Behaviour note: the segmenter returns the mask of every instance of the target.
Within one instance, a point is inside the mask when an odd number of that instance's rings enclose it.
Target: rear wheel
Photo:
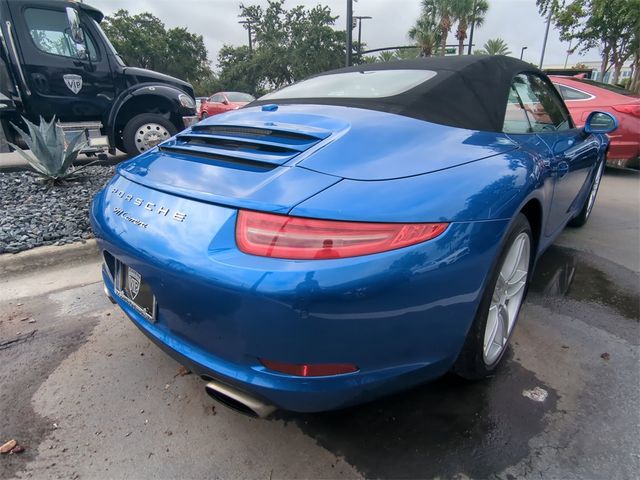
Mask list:
[[[476,379],[485,377],[497,368],[506,350],[517,320],[528,286],[533,256],[533,240],[532,233],[528,220],[523,214],[519,214],[509,231],[505,244],[486,288],[473,324],[468,333],[462,350],[453,368],[454,372],[463,378]]]
[[[574,227],[581,227],[587,223],[594,205],[604,169],[605,161],[603,161],[599,166],[594,177],[589,194],[585,201],[581,210],[578,215],[569,222],[569,226]]]
[[[132,118],[126,125],[123,131],[123,142],[126,153],[130,155],[136,155],[144,152],[154,147],[158,144],[168,139],[177,132],[176,127],[166,118],[161,115],[152,113],[143,113]]]

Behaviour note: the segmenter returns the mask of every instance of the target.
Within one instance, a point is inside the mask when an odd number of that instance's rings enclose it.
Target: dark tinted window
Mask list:
[[[572,88],[563,85],[555,84],[556,87],[564,100],[584,100],[592,98],[592,96],[588,94]]]
[[[544,132],[563,131],[572,128],[571,120],[565,107],[558,96],[548,84],[538,76],[521,74],[515,77],[512,84],[512,89],[518,101],[517,105],[525,111],[529,124],[529,132]],[[512,101],[505,114],[505,133],[526,133],[521,128],[517,131],[513,130],[517,125],[507,123],[509,108],[514,109]],[[518,126],[523,127],[524,125],[521,121]]]
[[[25,10],[25,19],[29,32],[34,43],[39,50],[50,54],[73,58],[79,58],[79,54],[76,50],[75,45],[69,34],[69,26],[66,13],[62,11],[36,8],[29,8]],[[85,37],[89,56],[92,61],[98,61],[98,54],[95,44],[89,35],[85,32]]]

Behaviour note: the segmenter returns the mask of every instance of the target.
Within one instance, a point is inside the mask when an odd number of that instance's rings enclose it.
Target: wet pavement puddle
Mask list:
[[[523,391],[542,385],[533,374],[508,358],[506,363],[493,378],[477,382],[467,382],[450,375],[412,390],[346,410],[316,414],[302,414],[282,413],[280,418],[295,423],[301,430],[315,439],[320,445],[344,459],[368,478],[450,478],[461,472],[473,478],[485,478],[518,462],[529,454],[528,440],[544,431],[544,414],[555,409],[558,396],[553,390],[543,385],[549,396],[542,403],[523,396]]]
[[[551,246],[540,258],[536,267],[530,288],[531,292],[552,297],[564,297],[581,302],[593,302],[611,308],[624,317],[640,321],[640,296],[637,290],[634,292],[624,289],[603,272],[586,261],[584,255],[566,248]]]
[[[279,418],[294,423],[326,449],[343,458],[368,478],[450,478],[460,474],[475,478],[487,478],[526,458],[530,452],[529,441],[544,431],[546,413],[555,411],[559,394],[540,382],[533,373],[520,365],[510,349],[504,363],[492,378],[476,382],[467,382],[450,375],[412,390],[346,410],[314,414],[279,413]],[[625,317],[638,320],[640,304],[637,293],[622,290],[606,275],[570,249],[551,247],[539,260],[530,291],[539,298],[570,298],[579,302],[593,302],[609,307]],[[546,393],[543,401],[535,401],[522,394],[531,391]]]

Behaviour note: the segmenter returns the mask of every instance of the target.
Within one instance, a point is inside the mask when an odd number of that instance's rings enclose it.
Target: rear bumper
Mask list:
[[[402,365],[377,371],[364,372],[321,378],[307,378],[293,377],[268,371],[256,361],[254,365],[246,365],[227,361],[178,336],[156,324],[150,323],[114,293],[112,280],[103,272],[104,283],[110,297],[116,302],[139,329],[169,356],[206,381],[213,379],[245,392],[250,395],[285,410],[304,412],[315,412],[337,409],[364,402],[439,377],[449,369],[453,359],[446,358],[430,364],[418,365]]]
[[[621,139],[612,139],[607,156],[607,164],[618,167],[625,168],[633,168],[638,169],[640,161],[640,137],[636,141],[625,141]]]
[[[452,224],[439,238],[416,246],[365,257],[318,261],[291,261],[249,256],[238,251],[234,243],[236,209],[174,197],[132,184],[128,189],[142,188],[145,199],[157,206],[177,206],[199,222],[180,222],[141,210],[134,214],[148,226],[143,228],[121,215],[112,215],[114,205],[98,194],[91,210],[93,228],[101,248],[138,271],[151,286],[158,300],[157,321],[150,323],[115,294],[112,279],[105,270],[104,279],[107,290],[136,325],[168,354],[201,376],[216,379],[286,410],[310,412],[335,409],[359,403],[438,377],[450,368],[459,352],[477,307],[486,277],[508,221]],[[350,374],[310,378],[291,376],[268,370],[259,362],[260,358],[291,363],[352,363],[360,369]]]

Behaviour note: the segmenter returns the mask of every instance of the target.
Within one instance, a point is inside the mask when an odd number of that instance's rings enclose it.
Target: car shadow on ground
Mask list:
[[[518,462],[529,454],[529,440],[544,430],[544,413],[555,410],[557,394],[537,379],[533,373],[523,368],[512,358],[507,358],[506,363],[495,376],[485,381],[467,382],[450,375],[409,391],[345,410],[315,414],[278,413],[276,418],[295,423],[303,432],[313,437],[319,444],[338,456],[342,456],[368,478],[450,478],[462,472],[473,478],[485,478]],[[549,394],[545,402],[536,402],[524,396],[522,392],[536,387],[544,388]]]

